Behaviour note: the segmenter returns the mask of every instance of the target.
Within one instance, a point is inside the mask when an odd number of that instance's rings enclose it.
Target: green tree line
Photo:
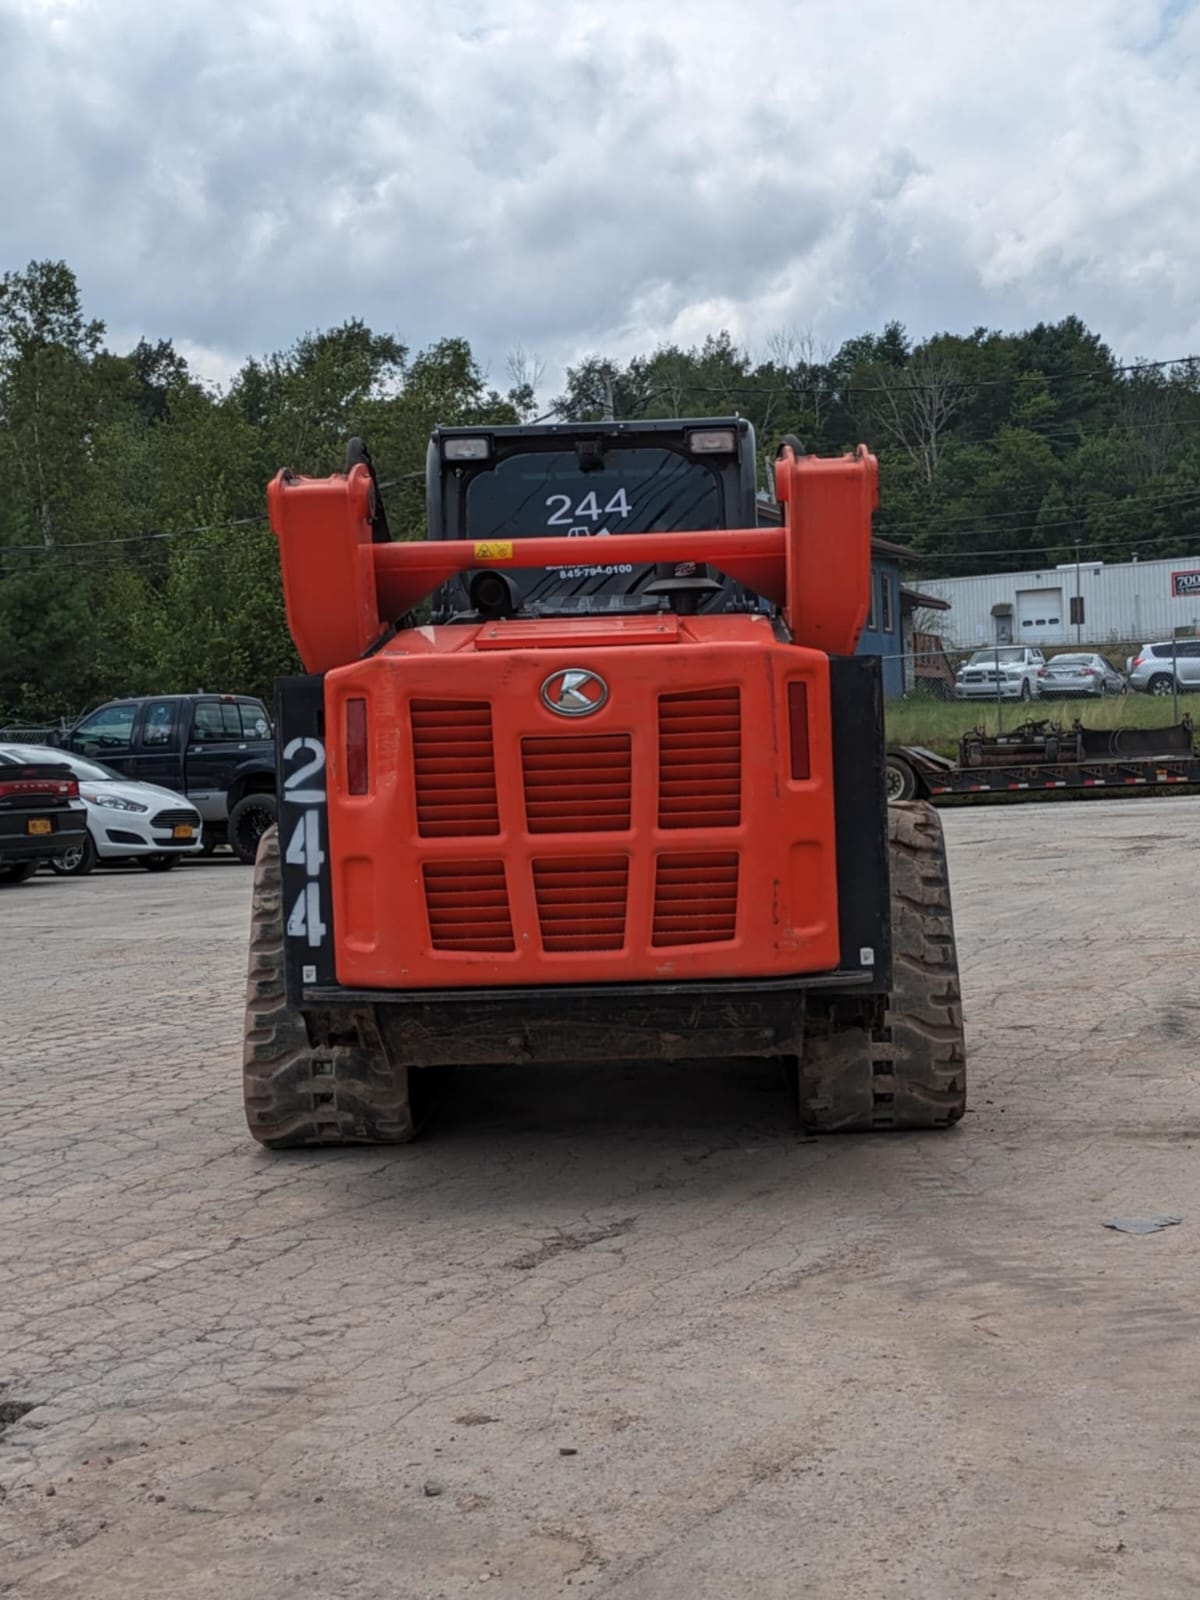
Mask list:
[[[348,437],[369,440],[396,536],[422,536],[425,443],[433,425],[517,422],[535,416],[538,363],[515,351],[503,390],[492,385],[465,338],[449,337],[419,351],[356,320],[300,337],[286,350],[248,359],[225,387],[201,383],[169,339],[117,353],[106,347],[104,323],[86,315],[74,274],[64,262],[41,261],[0,277],[0,724],[67,717],[112,694],[217,689],[267,693],[274,676],[296,667],[283,616],[275,543],[264,521],[265,485],[281,464],[311,475],[340,469]],[[882,505],[876,531],[913,549],[915,574],[948,575],[1034,566],[1075,557],[1113,559],[1194,553],[1200,541],[1200,361],[1124,364],[1077,318],[1012,335],[982,329],[913,343],[898,323],[823,350],[809,336],[780,331],[754,356],[721,332],[691,350],[668,345],[624,362],[597,355],[570,369],[552,414],[565,418],[745,415],[757,426],[765,487],[776,440],[791,432],[821,454],[868,442],[881,458]]]

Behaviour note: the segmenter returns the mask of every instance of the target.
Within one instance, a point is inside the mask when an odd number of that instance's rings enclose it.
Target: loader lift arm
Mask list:
[[[362,657],[387,634],[397,619],[414,608],[451,576],[476,568],[508,569],[568,565],[578,558],[579,545],[568,538],[527,537],[520,540],[376,542],[375,488],[367,465],[323,480],[279,472],[267,493],[271,525],[278,538],[289,627],[307,671],[320,673]],[[775,465],[776,493],[786,512],[782,526],[681,533],[626,533],[610,535],[603,544],[606,562],[709,563],[778,606],[792,641],[834,655],[853,655],[869,608],[871,515],[878,501],[876,460],[862,445],[854,455],[832,460],[797,456],[788,446]]]

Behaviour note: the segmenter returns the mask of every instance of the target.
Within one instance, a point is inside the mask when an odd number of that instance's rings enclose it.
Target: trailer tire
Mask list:
[[[889,803],[905,802],[913,799],[917,793],[918,783],[916,774],[909,762],[899,756],[889,753],[886,758],[885,773],[886,792]]]
[[[411,1104],[408,1070],[391,1063],[369,1007],[330,1015],[313,1040],[303,1017],[288,1004],[284,978],[284,927],[278,829],[273,824],[262,836],[255,864],[244,1037],[243,1094],[248,1129],[255,1140],[271,1149],[319,1145],[406,1143],[418,1135],[421,1120]]]
[[[966,1103],[966,1066],[961,1000],[944,842],[938,813],[926,803],[897,803],[888,808],[889,855],[892,883],[893,985],[891,993],[878,1002],[832,1002],[809,1011],[797,1073],[800,1122],[812,1132],[947,1128],[962,1118]]]

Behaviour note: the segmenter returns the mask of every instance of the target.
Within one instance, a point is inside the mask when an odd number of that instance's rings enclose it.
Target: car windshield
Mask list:
[[[997,664],[997,657],[1000,664],[1022,664],[1024,659],[1024,651],[1020,648],[1014,648],[1008,649],[1002,648],[998,650],[978,651],[972,654],[968,666],[993,666]]]
[[[93,760],[83,758],[72,752],[49,747],[7,746],[4,752],[5,756],[15,761],[33,763],[53,763],[65,766],[80,780],[95,782],[128,781],[117,771]]]
[[[564,611],[657,608],[659,601],[639,593],[655,576],[654,566],[603,562],[602,545],[583,542],[621,533],[712,530],[721,527],[722,507],[719,480],[710,467],[669,449],[609,449],[598,467],[585,471],[575,450],[526,452],[500,459],[492,470],[475,475],[466,493],[466,536],[473,541],[555,536],[579,540],[580,561],[561,568],[513,571],[524,605],[540,611]]]
[[[1064,654],[1056,657],[1050,662],[1051,667],[1072,666],[1082,666],[1094,664],[1094,658],[1089,655],[1070,655]]]

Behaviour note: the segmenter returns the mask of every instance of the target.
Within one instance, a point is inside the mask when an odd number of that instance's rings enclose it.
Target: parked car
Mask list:
[[[1097,653],[1072,653],[1054,655],[1038,673],[1040,691],[1043,697],[1102,697],[1126,692],[1128,686],[1124,678],[1104,657]]]
[[[1015,699],[1028,701],[1040,694],[1039,671],[1046,665],[1042,651],[1031,647],[1002,646],[975,651],[957,671],[953,694],[956,700]]]
[[[149,871],[164,871],[174,867],[182,856],[198,854],[202,848],[202,822],[199,814],[183,796],[157,786],[131,780],[104,765],[70,752],[35,746],[0,745],[0,784],[9,765],[58,760],[73,778],[86,811],[86,827],[81,837],[49,860],[51,869],[61,874],[84,875],[100,861],[138,860]]]
[[[0,884],[18,884],[32,876],[43,862],[54,862],[62,853],[81,846],[88,836],[87,810],[79,795],[78,779],[67,769],[59,752],[48,750],[33,760],[14,760],[0,763]]]
[[[1200,639],[1178,639],[1145,645],[1129,664],[1129,683],[1131,688],[1156,695],[1171,694],[1176,687],[1183,692],[1200,689]]]
[[[236,695],[197,694],[131,698],[111,701],[82,717],[63,741],[70,750],[101,762],[124,776],[166,787],[184,797],[203,819],[206,852],[226,839],[242,861],[253,863],[261,835],[276,818],[275,748],[269,713],[260,700]]]

